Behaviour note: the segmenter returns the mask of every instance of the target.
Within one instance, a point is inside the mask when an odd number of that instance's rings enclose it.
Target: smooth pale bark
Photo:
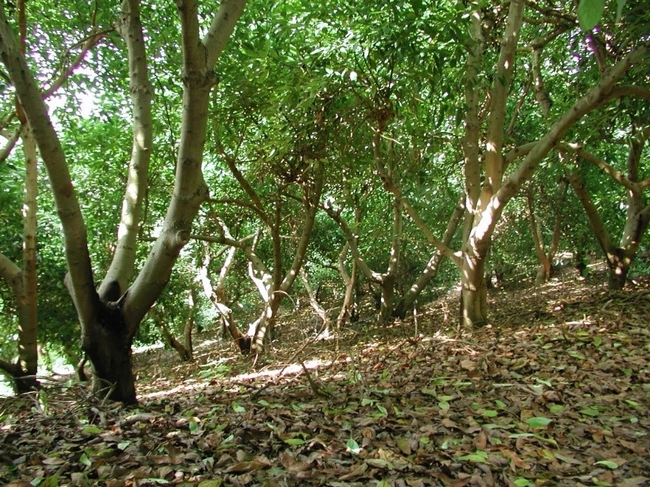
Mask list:
[[[12,290],[16,303],[18,322],[18,359],[16,363],[0,361],[0,368],[11,375],[16,393],[23,393],[40,387],[36,376],[38,364],[37,331],[38,327],[37,306],[36,243],[37,150],[34,138],[29,127],[25,124],[21,133],[25,165],[25,180],[24,199],[22,212],[23,220],[23,243],[22,270],[6,257],[0,254],[0,278],[6,281]]]
[[[473,226],[480,194],[480,186],[481,166],[479,145],[480,133],[479,107],[480,101],[480,95],[479,74],[485,42],[482,31],[480,10],[475,4],[470,12],[470,20],[465,90],[465,127],[462,145],[464,159],[463,164],[465,179],[465,188],[466,198],[464,206],[466,212],[463,233],[463,242],[469,238],[469,234]]]
[[[25,189],[23,209],[24,228],[23,233],[23,269],[21,273],[22,285],[19,290],[14,288],[18,312],[18,362],[11,365],[13,369],[12,375],[16,378],[15,384],[18,393],[39,387],[36,375],[38,364],[37,335],[38,322],[37,313],[37,281],[36,268],[37,264],[36,243],[37,224],[36,219],[37,175],[37,142],[18,96],[15,103],[16,110],[8,114],[2,122],[4,128],[16,118],[20,124],[11,134],[2,133],[9,139],[0,153],[0,161],[4,161],[12,151],[18,139],[22,138],[26,167]],[[103,37],[104,33],[91,33],[83,43],[82,49],[66,69],[61,72],[48,89],[37,95],[44,99],[56,92],[81,64],[89,50]],[[17,7],[19,36],[17,41],[10,39],[6,54],[13,57],[14,67],[20,64],[20,58],[16,59],[16,46],[23,57],[27,49],[27,33],[26,0],[18,0]],[[5,25],[4,11],[0,8],[3,36],[10,36],[11,32]]]
[[[388,124],[394,116],[391,100],[385,100],[379,103],[374,112],[377,125],[372,143],[375,166],[383,184],[384,190],[392,195],[392,219],[391,244],[389,252],[388,265],[386,271],[382,273],[372,271],[361,257],[358,250],[358,236],[353,234],[339,215],[335,219],[343,231],[345,237],[353,256],[357,262],[358,268],[366,277],[370,281],[379,284],[381,292],[379,304],[379,322],[387,322],[393,314],[396,278],[400,260],[403,228],[403,215],[402,194],[399,182],[398,169],[395,165],[393,142],[389,139],[385,147],[382,143],[384,134]],[[330,211],[330,216],[335,216]]]
[[[26,169],[23,214],[24,227],[23,234],[23,294],[20,298],[22,302],[19,308],[24,316],[19,317],[18,338],[19,364],[24,376],[29,376],[22,379],[17,378],[17,388],[19,392],[37,387],[38,383],[35,377],[38,366],[37,333],[38,326],[37,305],[37,255],[36,242],[37,220],[37,196],[38,188],[37,149],[35,140],[30,129],[26,126],[22,136],[23,148]]]
[[[328,316],[327,312],[319,302],[316,295],[310,283],[306,272],[303,266],[300,270],[300,277],[304,287],[307,292],[310,304],[312,308],[321,321],[321,325],[314,328],[320,338],[326,338],[330,336],[330,323],[331,321]]]
[[[236,246],[244,251],[248,260],[249,277],[258,290],[264,304],[264,308],[258,319],[249,325],[248,336],[252,338],[251,350],[259,355],[263,350],[265,341],[273,330],[280,305],[289,294],[304,262],[321,196],[324,182],[324,160],[311,160],[301,187],[302,195],[301,201],[304,207],[302,226],[298,233],[298,242],[294,251],[291,264],[286,266],[283,255],[281,229],[285,217],[283,195],[278,193],[273,209],[268,209],[256,191],[237,166],[236,160],[227,153],[222,146],[218,146],[219,151],[228,166],[231,173],[251,200],[246,203],[235,201],[256,213],[262,222],[271,241],[272,251],[272,268],[268,267],[256,253],[255,248],[263,234],[263,229],[258,230],[252,245],[248,245],[243,242],[236,242],[227,236],[215,239],[220,243]]]
[[[359,271],[371,282],[380,284],[383,298],[384,287],[383,282],[389,277],[388,272],[382,273],[375,271],[369,267],[359,249],[358,235],[348,224],[341,215],[341,211],[333,208],[329,205],[322,205],[324,210],[330,218],[336,222],[342,232],[350,251]],[[382,300],[380,303],[380,308],[387,303]],[[385,286],[392,285],[388,281]],[[355,223],[358,225],[358,221]]]
[[[591,89],[553,123],[548,131],[532,148],[527,147],[521,152],[527,154],[512,175],[504,180],[499,190],[489,198],[464,247],[464,263],[460,273],[463,286],[460,315],[462,323],[467,326],[481,326],[487,322],[484,291],[485,281],[480,274],[484,269],[484,262],[492,235],[505,206],[517,192],[524,182],[528,180],[543,159],[558,143],[567,130],[585,115],[606,103],[618,97],[627,95],[630,91],[626,90],[617,91],[614,85],[632,66],[647,59],[650,48],[643,46],[631,52],[604,73],[598,84]],[[488,187],[487,191],[492,192]]]
[[[355,296],[355,291],[358,279],[358,266],[356,260],[352,258],[351,269],[349,274],[345,266],[345,260],[349,250],[349,244],[346,242],[339,254],[338,261],[338,269],[345,286],[345,291],[342,305],[336,321],[338,330],[344,325],[346,321],[354,321],[357,317],[357,313],[356,304],[354,300]],[[359,211],[356,215],[360,215]]]
[[[241,353],[249,353],[251,338],[244,335],[237,326],[234,320],[232,310],[227,302],[226,283],[226,278],[234,263],[235,254],[240,245],[244,245],[244,241],[239,241],[227,248],[226,257],[220,269],[216,284],[214,284],[210,278],[209,267],[213,258],[208,248],[203,263],[199,270],[198,277],[201,283],[204,294],[213,304],[219,313],[222,325],[223,336],[228,332],[233,340],[239,348]],[[219,223],[227,239],[233,239],[223,223]],[[209,237],[198,237],[208,241]]]
[[[117,283],[120,297],[133,275],[136,256],[138,233],[144,199],[146,193],[153,138],[151,110],[153,91],[149,78],[146,50],[141,25],[133,24],[132,15],[139,16],[139,9],[137,4],[128,4],[128,9],[123,10],[122,18],[118,24],[118,31],[127,44],[130,76],[129,85],[131,97],[133,128],[132,152],[127,175],[127,181],[123,200],[115,253],[99,289],[100,296],[105,297],[109,288]],[[122,7],[127,7],[125,2]],[[131,15],[131,9],[135,9]]]
[[[480,326],[487,323],[486,306],[486,283],[483,275],[486,256],[491,244],[492,235],[505,206],[533,173],[541,161],[555,146],[570,127],[582,117],[596,108],[614,99],[631,94],[634,90],[624,87],[616,87],[615,83],[634,65],[647,58],[648,46],[643,46],[630,53],[603,73],[599,83],[554,121],[545,135],[534,144],[525,144],[502,156],[503,148],[504,114],[507,94],[510,90],[511,70],[514,66],[518,32],[522,23],[522,1],[510,2],[509,13],[496,70],[494,85],[489,95],[491,110],[486,133],[485,162],[485,182],[482,187],[476,211],[471,215],[472,225],[462,248],[461,282],[462,286],[460,316],[462,324],[468,326]],[[475,169],[466,163],[466,184],[468,193],[476,187]],[[503,179],[505,168],[521,155],[524,159],[508,178]],[[471,152],[464,147],[466,161],[470,161]],[[476,84],[467,82],[468,89],[477,89]],[[473,59],[470,51],[469,60]],[[471,69],[468,74],[471,78]]]
[[[191,358],[191,351],[186,348],[184,344],[177,339],[169,328],[166,322],[167,319],[164,312],[162,312],[156,305],[149,310],[149,316],[159,328],[163,338],[164,343],[174,349],[178,354],[182,361],[189,361]]]
[[[487,286],[485,278],[485,259],[491,244],[491,232],[479,234],[477,230],[481,224],[485,224],[486,210],[489,206],[493,197],[501,188],[505,167],[502,151],[505,132],[505,118],[508,95],[511,88],[517,46],[523,19],[524,0],[512,0],[510,5],[492,88],[489,97],[490,103],[485,148],[485,181],[476,202],[476,192],[480,182],[477,178],[478,171],[476,156],[469,142],[478,144],[477,134],[473,132],[466,134],[465,153],[466,162],[465,167],[466,186],[468,190],[468,206],[473,212],[465,228],[463,251],[463,261],[460,267],[461,275],[461,292],[460,315],[462,324],[481,327],[487,323]],[[468,61],[470,68],[468,72],[466,99],[470,110],[476,109],[476,96],[470,90],[478,90],[475,67],[481,61],[478,53],[472,53]],[[476,37],[477,27],[474,20],[470,25],[470,37]],[[474,130],[469,118],[465,129]],[[478,9],[475,14],[481,21]],[[488,225],[497,225],[495,220]],[[474,125],[477,120],[470,120]]]
[[[6,21],[3,8],[0,6],[0,55],[14,86],[17,96],[31,126],[49,177],[57,210],[62,224],[66,259],[68,264],[70,279],[75,292],[74,301],[82,325],[91,321],[98,301],[94,286],[87,244],[86,230],[63,151],[60,142],[48,115],[47,108],[41,96],[40,89],[36,82],[19,49],[14,35]]]

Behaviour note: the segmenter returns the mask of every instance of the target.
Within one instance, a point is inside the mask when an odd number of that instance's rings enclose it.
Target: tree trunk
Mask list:
[[[336,322],[338,330],[344,325],[347,320],[352,321],[355,319],[357,311],[356,309],[355,294],[358,278],[358,268],[354,257],[351,264],[352,268],[349,275],[346,269],[344,261],[349,248],[347,241],[339,255],[338,264],[339,272],[345,285],[345,290],[343,302]]]
[[[165,344],[174,349],[178,354],[182,362],[186,362],[192,359],[191,340],[191,333],[190,336],[190,348],[187,347],[187,338],[184,339],[185,343],[181,343],[174,335],[167,325],[165,319],[166,318],[164,312],[160,312],[156,306],[149,310],[149,316],[153,319],[155,323],[159,328],[162,333]],[[184,331],[184,335],[187,331],[187,322]]]
[[[103,311],[95,326],[86,328],[82,340],[82,348],[87,354],[92,364],[93,378],[92,385],[93,393],[99,397],[120,401],[126,404],[136,404],[135,380],[132,368],[132,353],[131,348],[134,334],[129,333],[120,304],[102,303]]]
[[[415,301],[422,291],[436,276],[441,262],[444,255],[441,249],[436,249],[425,268],[416,281],[398,303],[393,312],[393,316],[403,319],[408,311],[412,308]],[[442,239],[444,245],[449,246],[464,214],[465,210],[462,199],[454,209]]]
[[[535,284],[542,284],[546,282],[550,279],[552,270],[551,262],[545,251],[545,247],[541,225],[537,218],[535,211],[533,185],[529,185],[526,192],[527,205],[529,220],[529,224],[534,245],[535,252],[540,262],[535,280]]]
[[[37,308],[36,239],[37,156],[37,149],[34,137],[29,127],[26,123],[22,128],[21,135],[25,160],[25,180],[24,201],[22,214],[23,218],[23,270],[19,269],[16,265],[4,256],[0,254],[0,275],[11,287],[15,298],[18,312],[18,361],[14,364],[4,363],[0,364],[0,368],[12,376],[16,393],[20,394],[38,389],[40,385],[36,376],[38,365],[37,332],[38,324]]]
[[[465,253],[461,276],[460,320],[461,326],[469,328],[479,328],[487,325],[487,286],[485,278],[485,255],[477,255],[471,251]]]
[[[379,283],[381,291],[380,306],[379,316],[378,318],[381,323],[385,323],[389,321],[393,314],[394,308],[395,283],[396,279],[393,274],[385,274],[381,282]]]
[[[627,282],[627,276],[633,259],[632,255],[624,249],[618,248],[609,250],[607,259],[608,269],[608,288],[611,290],[622,290]]]

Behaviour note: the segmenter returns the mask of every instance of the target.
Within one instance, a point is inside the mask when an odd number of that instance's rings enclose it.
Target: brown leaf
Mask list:
[[[282,452],[279,456],[280,462],[287,471],[294,474],[306,471],[311,470],[311,467],[309,463],[300,461],[290,454],[286,452]]]
[[[650,478],[640,476],[636,477],[617,481],[617,487],[635,487],[642,486],[646,485],[646,482],[650,481]]]
[[[618,441],[621,445],[630,450],[638,454],[645,454],[646,452],[646,448],[634,442],[628,441],[623,439],[619,439]]]
[[[231,473],[242,473],[260,470],[264,468],[268,467],[272,464],[267,460],[259,457],[249,461],[239,462],[227,468],[224,472]]]
[[[506,457],[511,460],[511,468],[513,472],[518,468],[524,470],[528,470],[532,467],[528,463],[523,460],[513,451],[506,449],[500,449],[501,453]]]
[[[473,439],[473,444],[476,450],[485,450],[487,446],[487,436],[484,430],[481,430],[478,435],[476,435]]]
[[[465,359],[460,362],[460,364],[461,368],[468,371],[474,371],[477,367],[477,363],[469,359]]]
[[[360,463],[353,467],[353,469],[347,474],[339,476],[339,480],[346,481],[355,479],[361,477],[367,470],[369,466],[365,463]]]

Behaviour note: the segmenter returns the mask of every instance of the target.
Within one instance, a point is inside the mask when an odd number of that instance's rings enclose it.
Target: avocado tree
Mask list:
[[[68,166],[67,158],[42,97],[42,88],[17,43],[15,34],[5,15],[4,7],[0,7],[0,55],[13,87],[32,129],[48,174],[63,229],[68,270],[67,283],[81,324],[82,346],[92,362],[95,392],[104,391],[112,399],[133,403],[136,397],[131,361],[131,343],[142,319],[165,287],[180,251],[189,239],[191,225],[201,203],[207,198],[208,190],[201,174],[210,95],[217,80],[214,68],[244,8],[245,0],[223,1],[201,39],[202,26],[198,0],[176,1],[180,22],[180,42],[182,54],[182,72],[177,77],[183,88],[182,124],[179,139],[174,188],[160,233],[138,275],[133,279],[139,222],[148,181],[148,168],[152,149],[152,132],[151,109],[153,90],[150,79],[144,30],[138,0],[124,0],[116,26],[127,51],[133,118],[133,147],[116,246],[111,265],[97,289],[92,271],[86,228]]]
[[[650,126],[644,124],[639,127],[638,122],[632,124],[629,131],[618,146],[627,146],[627,153],[617,149],[606,151],[613,160],[609,162],[578,144],[562,144],[559,149],[573,157],[579,162],[568,171],[568,179],[585,211],[592,230],[604,254],[608,267],[608,287],[612,290],[620,290],[626,285],[628,273],[640,244],[650,222],[650,206],[643,195],[650,182],[646,168],[642,162],[647,159],[646,141],[650,135]],[[624,223],[620,231],[620,237],[617,242],[612,235],[614,228],[613,222],[604,217],[595,202],[592,194],[597,194],[597,188],[590,188],[585,177],[581,174],[579,161],[588,163],[596,167],[613,181],[624,188],[626,195],[624,204],[611,204],[625,210]],[[625,165],[617,163],[616,159],[625,160]],[[650,89],[645,96],[650,100]],[[625,168],[619,170],[617,166]]]
[[[21,213],[23,218],[22,269],[7,256],[0,252],[0,275],[13,291],[18,327],[18,360],[14,363],[0,360],[0,368],[14,379],[15,388],[19,393],[38,387],[36,376],[38,365],[37,334],[38,330],[37,286],[37,215],[38,171],[38,153],[34,133],[26,117],[19,100],[13,96],[8,98],[10,110],[2,122],[2,131],[7,141],[0,154],[0,164],[10,157],[14,148],[20,144],[22,148],[25,169],[24,186],[24,195]],[[50,74],[51,79],[43,93],[43,98],[48,98],[55,94],[79,67],[87,54],[103,36],[104,32],[98,32],[93,24],[76,56],[68,62],[62,63],[56,71]],[[19,0],[16,5],[16,15],[19,34],[18,39],[18,46],[23,56],[28,47],[28,16],[25,0]],[[43,56],[44,52],[38,52],[37,56]],[[31,24],[35,23],[31,17]]]
[[[463,141],[467,213],[466,232],[460,255],[446,251],[461,269],[461,322],[468,326],[481,326],[487,322],[485,263],[493,234],[505,207],[544,159],[575,124],[586,115],[614,100],[635,93],[619,86],[619,82],[634,65],[647,65],[649,48],[642,39],[625,36],[616,37],[613,32],[581,32],[571,8],[549,9],[514,0],[489,10],[474,2],[469,13],[470,37],[467,62],[465,135]],[[616,53],[600,64],[590,47],[594,38],[604,42],[604,37],[617,46]],[[525,132],[526,140],[511,130],[525,111],[529,118],[538,120],[536,131]],[[549,90],[564,78],[566,86],[575,84],[570,78],[580,78],[579,89],[574,95]],[[521,90],[521,98],[513,103],[512,90],[529,82],[534,86],[534,97],[527,97],[525,90]],[[531,78],[516,78],[515,66],[530,65]],[[560,64],[552,67],[545,65],[544,58],[552,55],[560,59]],[[505,25],[498,38],[494,37],[497,25]],[[494,76],[485,76],[488,71],[496,60]],[[549,94],[555,95],[555,106],[551,105]]]

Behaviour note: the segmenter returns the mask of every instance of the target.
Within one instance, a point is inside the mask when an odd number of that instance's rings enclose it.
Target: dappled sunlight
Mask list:
[[[174,377],[157,379],[152,385],[157,391],[139,395],[139,400],[143,401],[171,396],[179,393],[188,394],[197,393],[217,384],[221,388],[232,391],[236,395],[239,386],[243,383],[258,381],[264,382],[299,375],[304,372],[303,365],[308,370],[316,370],[322,367],[329,367],[333,365],[332,361],[317,359],[313,359],[275,367],[253,372],[244,372],[229,376],[231,368],[228,364],[234,361],[233,357],[227,357],[220,360],[210,362],[198,367],[205,373],[199,372],[197,377],[188,377],[182,380],[182,384],[178,384],[178,377]],[[338,363],[346,363],[351,361],[350,357],[344,356],[337,360]],[[222,371],[214,374],[209,373],[212,370]],[[214,339],[207,342],[215,343]],[[205,376],[202,380],[201,375]]]

